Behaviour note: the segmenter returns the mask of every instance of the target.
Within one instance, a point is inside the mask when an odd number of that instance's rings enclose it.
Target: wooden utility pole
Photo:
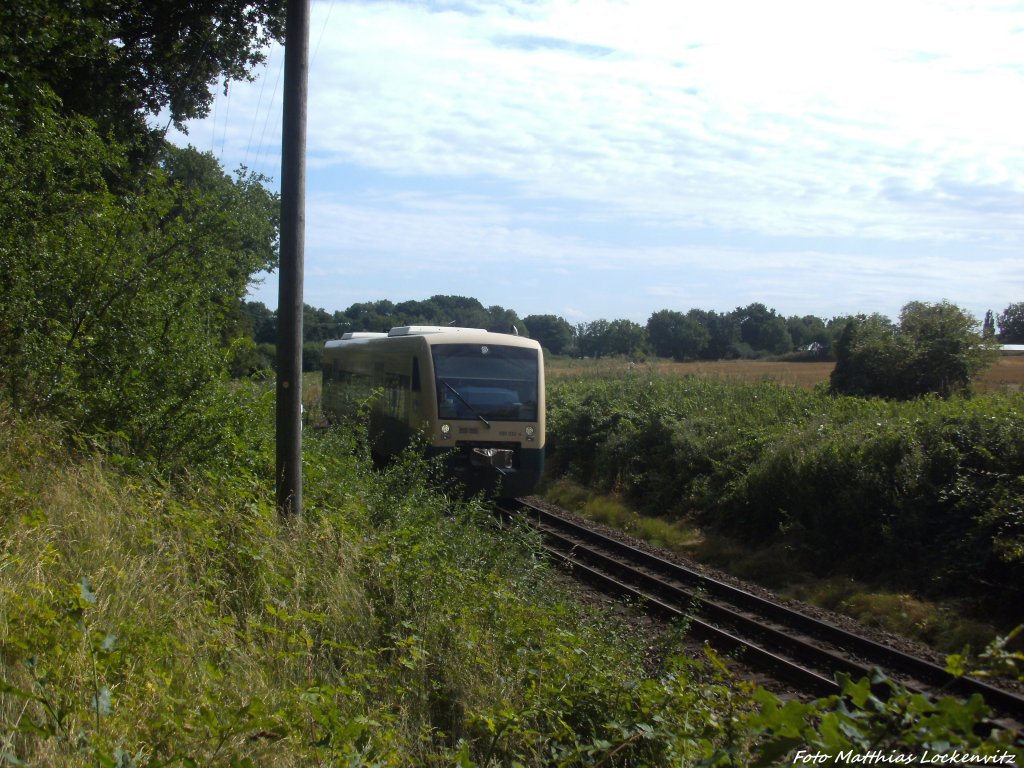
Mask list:
[[[278,510],[284,516],[300,516],[302,512],[302,368],[304,239],[305,217],[305,166],[309,22],[309,0],[288,0],[286,22],[282,148],[280,256],[277,345],[276,432],[276,494]]]

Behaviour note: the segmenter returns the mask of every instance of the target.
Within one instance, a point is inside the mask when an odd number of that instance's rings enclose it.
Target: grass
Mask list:
[[[545,499],[565,509],[572,510],[591,520],[631,534],[654,545],[678,551],[687,551],[702,539],[700,532],[686,524],[641,515],[620,500],[606,495],[596,494],[587,491],[577,484],[565,479],[558,479],[541,486],[539,491]]]
[[[668,636],[652,659],[649,639],[614,614],[606,616],[567,597],[530,532],[500,527],[484,506],[445,497],[431,482],[431,467],[411,456],[382,472],[371,471],[358,435],[335,429],[306,431],[304,517],[279,520],[263,465],[269,464],[268,413],[250,427],[258,455],[247,457],[244,469],[175,475],[151,472],[79,436],[67,450],[62,426],[17,415],[0,403],[0,763],[48,766],[411,766],[749,765],[793,741],[832,750],[855,748],[880,728],[904,746],[928,742],[990,755],[1004,744],[975,737],[971,724],[985,712],[950,700],[933,705],[898,693],[885,704],[908,726],[891,729],[891,712],[868,712],[838,698],[785,707],[768,693],[736,685],[711,653],[707,664],[677,655]],[[670,525],[647,533],[682,546],[694,545],[693,531]],[[592,512],[613,520],[627,514],[621,505],[587,498]]]
[[[370,471],[355,437],[335,430],[306,435],[306,515],[286,523],[278,519],[264,483],[253,475],[187,477],[171,482],[118,470],[103,453],[60,451],[60,426],[22,419],[0,408],[0,763],[58,766],[261,765],[578,765],[598,763],[613,751],[619,764],[690,764],[721,749],[752,702],[716,670],[668,653],[652,671],[645,639],[624,625],[567,599],[527,531],[501,530],[482,506],[449,500],[431,488],[428,467],[412,459],[383,473]],[[731,748],[745,751],[753,740],[736,732]]]

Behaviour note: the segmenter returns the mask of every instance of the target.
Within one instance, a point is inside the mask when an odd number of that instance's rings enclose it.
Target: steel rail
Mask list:
[[[630,571],[638,583],[637,596],[661,605],[665,600],[698,605],[699,614],[711,621],[746,627],[759,641],[780,646],[800,656],[816,656],[831,676],[840,671],[861,677],[877,666],[897,677],[906,677],[908,688],[930,688],[966,696],[978,693],[993,708],[1019,721],[1024,719],[1024,696],[997,687],[976,678],[951,676],[943,667],[798,611],[632,546],[520,499],[503,507],[505,513],[517,513],[545,528],[545,535],[562,540],[559,549],[572,555],[560,554],[578,568],[585,557],[598,568],[609,568],[621,574]],[[838,653],[792,636],[795,631],[840,649]],[[765,649],[747,651],[754,659],[779,656]],[[710,624],[703,622],[697,628],[703,633],[718,633]],[[606,553],[579,546],[581,541],[595,545]],[[815,692],[823,690],[820,685],[807,678]],[[756,642],[739,641],[749,648],[756,646]],[[734,640],[725,640],[727,646],[737,647]],[[773,622],[781,626],[771,627],[765,621]],[[759,618],[744,616],[747,611]]]
[[[691,631],[710,642],[721,651],[741,651],[741,658],[754,667],[770,670],[774,675],[818,696],[839,693],[839,687],[835,680],[807,666],[764,647],[690,613],[685,607],[690,601],[690,595],[682,593],[675,599],[661,597],[640,585],[615,577],[604,567],[596,568],[578,559],[573,551],[559,546],[544,546],[551,556],[571,566],[574,574],[608,591],[640,601],[646,609],[671,618],[686,618]],[[616,570],[622,570],[622,562],[608,560]],[[587,551],[587,559],[592,561],[597,553]],[[558,535],[546,530],[545,536],[553,537]]]

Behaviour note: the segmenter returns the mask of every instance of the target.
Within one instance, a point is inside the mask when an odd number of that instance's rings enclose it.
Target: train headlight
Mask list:
[[[451,428],[449,424],[445,423],[440,426],[440,431],[443,438],[447,439],[450,435]]]
[[[528,440],[533,440],[535,435],[535,428],[531,425],[525,426],[525,433]]]

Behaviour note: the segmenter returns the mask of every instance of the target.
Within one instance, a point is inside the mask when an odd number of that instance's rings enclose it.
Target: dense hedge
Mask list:
[[[864,578],[881,572],[911,587],[948,596],[986,594],[1012,602],[1021,597],[1024,573],[1024,395],[995,395],[953,400],[926,399],[897,403],[808,392],[765,382],[753,384],[690,377],[669,379],[637,369],[619,378],[555,380],[548,395],[552,467],[601,490],[621,492],[648,514],[689,518],[752,543],[783,537],[806,563],[820,572],[844,572]]]

